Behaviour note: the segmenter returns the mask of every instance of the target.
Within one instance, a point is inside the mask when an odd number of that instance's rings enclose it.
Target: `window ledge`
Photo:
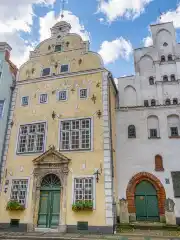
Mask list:
[[[180,136],[169,136],[170,139],[179,139],[180,137]]]
[[[161,139],[161,137],[148,137],[148,139]]]

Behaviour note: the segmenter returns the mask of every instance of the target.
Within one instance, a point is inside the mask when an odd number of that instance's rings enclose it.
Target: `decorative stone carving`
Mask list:
[[[126,199],[122,199],[119,201],[120,207],[120,215],[119,213],[120,219],[120,223],[129,223],[129,218],[128,207],[128,203]]]
[[[169,225],[176,225],[176,218],[174,210],[175,203],[174,202],[172,199],[168,198],[167,200],[166,198],[165,205],[165,212],[166,224]]]

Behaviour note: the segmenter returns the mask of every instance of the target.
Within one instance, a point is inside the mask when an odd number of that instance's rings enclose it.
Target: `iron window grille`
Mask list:
[[[93,201],[94,198],[93,193],[93,178],[91,177],[88,177],[84,178],[75,178],[74,181],[74,202],[83,201]]]
[[[171,132],[171,136],[174,137],[178,136],[179,135],[178,132],[178,127],[172,127],[170,128]]]
[[[157,129],[150,129],[149,132],[149,137],[152,138],[158,138]]]
[[[45,128],[46,124],[44,123],[36,123],[34,124],[22,125],[20,126],[18,142],[18,150],[17,152],[22,154],[25,153],[29,153],[42,152],[44,151],[45,135]]]
[[[42,76],[46,76],[50,75],[50,68],[45,68],[44,70],[43,68],[42,75]]]
[[[80,89],[80,98],[82,99],[86,99],[87,97],[87,89]]]
[[[0,118],[2,118],[3,114],[4,105],[4,101],[0,101]]]
[[[18,180],[12,180],[11,195],[11,200],[15,200],[19,202],[21,204],[25,206],[26,204],[27,192],[28,184],[28,180],[20,179],[16,179]]]
[[[29,102],[29,97],[28,96],[24,96],[23,98],[22,96],[22,106],[27,106]]]
[[[68,72],[69,70],[69,65],[67,64],[63,64],[65,65],[61,65],[60,70],[61,73]]]
[[[59,101],[63,101],[67,100],[67,91],[65,90],[61,91],[59,91],[58,95],[58,99]]]
[[[136,138],[136,129],[134,125],[130,125],[129,127],[128,125],[128,138]]]
[[[41,94],[40,97],[40,103],[47,103],[47,94]]]
[[[86,119],[61,121],[60,124],[60,149],[63,150],[77,151],[78,150],[90,150],[91,148],[91,119],[88,118]]]

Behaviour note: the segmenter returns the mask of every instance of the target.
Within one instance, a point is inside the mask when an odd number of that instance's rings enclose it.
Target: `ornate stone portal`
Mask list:
[[[54,174],[59,178],[61,182],[60,203],[60,211],[59,226],[58,231],[63,232],[67,231],[66,230],[66,198],[67,178],[69,170],[68,165],[70,162],[70,160],[59,152],[55,150],[55,149],[53,145],[50,149],[35,159],[33,160],[34,166],[34,175],[32,199],[33,200],[32,204],[33,218],[33,223],[29,225],[28,230],[30,231],[34,231],[37,227],[39,209],[40,195],[40,191],[42,179],[47,175],[50,174]]]

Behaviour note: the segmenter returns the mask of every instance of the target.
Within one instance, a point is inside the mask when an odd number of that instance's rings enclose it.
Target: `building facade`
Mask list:
[[[11,125],[11,133],[7,142],[8,150],[4,158],[4,165],[2,191],[1,195],[0,226],[12,230],[11,226],[16,226],[19,231],[37,231],[52,230],[62,232],[75,232],[81,230],[85,230],[89,232],[101,232],[112,233],[114,224],[113,201],[115,202],[115,176],[114,172],[115,158],[113,149],[115,149],[115,107],[118,93],[111,75],[104,67],[102,60],[98,54],[90,51],[88,42],[83,41],[79,35],[70,33],[71,26],[67,22],[61,21],[54,25],[51,30],[51,37],[38,45],[30,54],[29,60],[20,68],[14,93],[16,100],[13,112],[13,125]],[[22,210],[16,211],[17,207]]]
[[[8,120],[10,113],[10,107],[12,99],[12,95],[14,88],[16,78],[17,70],[16,66],[10,61],[10,53],[12,49],[11,48],[8,44],[4,42],[0,42],[0,161],[1,161],[0,165],[2,169],[3,167],[1,164],[3,160],[3,155],[5,148],[5,142],[7,130]]]
[[[153,42],[153,46],[145,48],[135,49],[134,54],[135,75],[121,78],[118,80],[119,98],[120,105],[117,111],[117,142],[116,155],[117,159],[118,195],[119,199],[126,199],[128,206],[130,221],[165,221],[165,200],[169,198],[175,202],[175,208],[176,222],[180,224],[180,193],[179,189],[180,175],[180,165],[179,161],[180,149],[180,77],[180,46],[176,41],[176,35],[174,27],[172,23],[151,25],[151,30]]]

